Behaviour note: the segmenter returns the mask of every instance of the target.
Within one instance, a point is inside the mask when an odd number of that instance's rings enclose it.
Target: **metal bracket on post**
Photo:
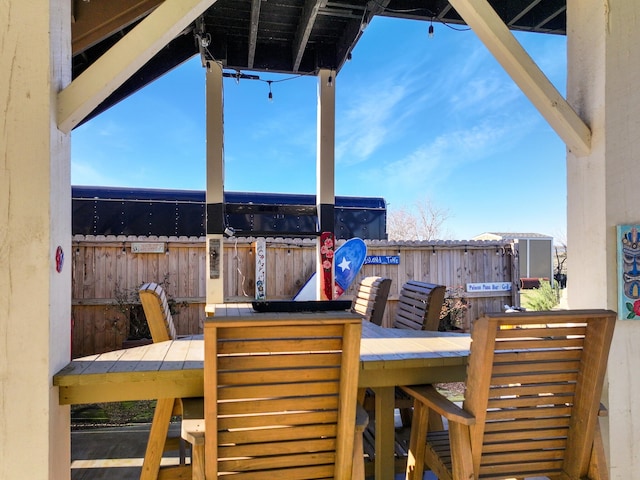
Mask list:
[[[210,269],[209,278],[216,279],[220,277],[220,243],[221,243],[219,239],[209,239],[209,251]]]

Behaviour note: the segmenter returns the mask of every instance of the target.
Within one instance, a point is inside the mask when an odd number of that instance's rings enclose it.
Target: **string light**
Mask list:
[[[438,17],[438,13],[431,10],[425,7],[402,9],[398,9],[390,8],[377,0],[369,0],[369,2],[382,10],[378,15],[385,12],[398,13],[415,13],[422,14],[425,16],[429,15],[431,17],[431,21],[435,20],[446,27],[456,31],[468,31],[472,30],[471,27],[460,27],[454,26],[446,22],[442,19]],[[433,26],[431,25],[428,30],[431,39],[433,32]],[[361,22],[361,28],[363,31],[363,25]]]
[[[268,96],[269,103],[273,101],[273,94],[271,88],[272,81],[270,80],[267,81],[269,89]]]

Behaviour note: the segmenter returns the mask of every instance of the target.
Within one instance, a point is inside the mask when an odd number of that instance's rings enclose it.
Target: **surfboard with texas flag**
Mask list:
[[[355,279],[363,266],[366,256],[366,243],[361,239],[356,237],[349,240],[335,250],[334,255],[335,285],[335,293],[332,299],[337,299],[342,293],[348,289]],[[315,272],[295,296],[292,300],[303,301],[316,300],[317,276]]]

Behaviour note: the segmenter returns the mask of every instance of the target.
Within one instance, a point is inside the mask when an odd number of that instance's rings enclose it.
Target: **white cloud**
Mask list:
[[[395,83],[393,78],[389,78],[385,81],[377,82],[364,91],[355,91],[345,110],[340,113],[337,120],[336,157],[337,161],[349,164],[358,163],[365,160],[374,153],[377,149],[397,127],[396,112],[408,94],[407,87]],[[343,161],[348,152],[349,161]]]
[[[385,162],[381,169],[369,169],[359,174],[364,182],[376,186],[376,190],[391,202],[397,204],[404,204],[442,187],[451,181],[451,175],[457,172],[464,172],[464,165],[483,160],[499,151],[522,135],[521,128],[528,129],[519,122],[499,124],[486,122],[470,128],[450,131],[436,137],[433,141],[420,144],[404,157]]]

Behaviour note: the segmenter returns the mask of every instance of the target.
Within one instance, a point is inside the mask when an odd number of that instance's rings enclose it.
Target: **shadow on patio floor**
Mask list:
[[[71,480],[139,480],[145,450],[149,432],[150,424],[135,424],[137,425],[73,430],[71,434],[71,445],[72,449],[71,462]],[[163,465],[178,464],[178,452],[165,454],[168,458],[163,458]],[[170,431],[174,434],[179,434],[179,424],[171,424]]]
[[[71,472],[71,480],[139,480],[140,473],[149,432],[150,424],[139,424],[127,426],[73,430],[71,436],[72,457]],[[165,455],[169,458],[163,458],[163,465],[178,464],[178,454],[172,452]],[[179,423],[171,424],[170,431],[176,435],[179,431]],[[425,480],[432,480],[436,478],[429,473],[424,475]],[[397,474],[396,480],[404,479],[404,475]]]

